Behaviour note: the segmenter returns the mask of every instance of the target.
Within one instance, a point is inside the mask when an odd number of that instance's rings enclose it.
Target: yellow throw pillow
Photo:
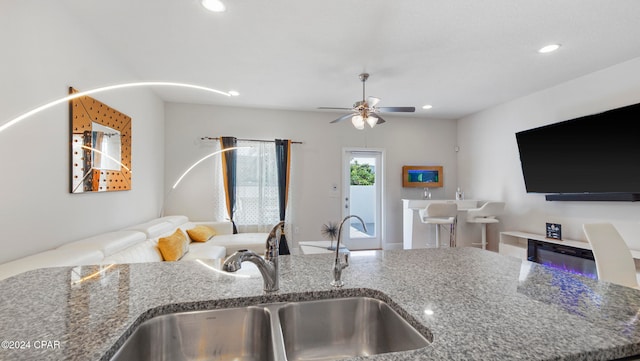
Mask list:
[[[212,237],[216,235],[216,231],[211,227],[204,225],[198,225],[191,229],[187,230],[187,232],[192,241],[197,242],[206,242]]]
[[[189,241],[184,233],[178,228],[173,234],[167,237],[163,237],[158,240],[158,247],[163,257],[164,261],[176,261],[180,259],[184,254],[188,252]]]

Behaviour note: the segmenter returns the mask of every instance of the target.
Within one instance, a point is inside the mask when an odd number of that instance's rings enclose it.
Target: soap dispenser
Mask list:
[[[463,200],[464,198],[464,193],[462,192],[460,187],[458,187],[456,193],[455,197],[457,201],[458,200]]]

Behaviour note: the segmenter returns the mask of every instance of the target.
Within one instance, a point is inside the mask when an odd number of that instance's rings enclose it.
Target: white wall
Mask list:
[[[63,104],[50,109],[0,133],[0,231],[0,244],[3,250],[0,254],[0,263],[54,247],[66,242],[149,219],[156,216],[162,194],[163,181],[164,111],[162,103],[148,88],[96,94],[95,98],[132,117],[133,149],[132,153],[133,187],[131,191],[94,194],[70,194],[69,114],[67,105]],[[0,69],[0,125],[38,106],[67,95],[69,85],[82,91],[106,85],[137,80],[118,59],[114,58],[91,34],[83,30],[81,21],[70,17],[64,7],[56,2],[32,0],[0,1],[0,43],[2,47],[2,65]]]
[[[460,120],[458,124],[458,140],[460,147],[458,162],[459,178],[467,199],[502,200],[507,202],[506,213],[497,226],[490,226],[489,237],[492,249],[497,250],[498,230],[516,230],[544,234],[546,222],[562,223],[563,239],[586,240],[582,230],[582,223],[609,221],[614,223],[632,248],[640,249],[640,202],[546,202],[543,194],[526,194],[515,137],[516,132],[622,106],[640,102],[640,58],[638,58],[495,107]],[[602,137],[608,137],[607,124],[602,125]]]
[[[384,204],[385,222],[384,243],[402,244],[402,198],[421,198],[421,189],[402,189],[401,170],[403,165],[443,165],[445,188],[432,190],[435,198],[453,198],[457,187],[456,158],[454,147],[456,136],[456,121],[451,121],[385,116],[386,123],[373,129],[355,130],[349,122],[329,124],[338,115],[329,113],[255,109],[167,103],[165,107],[167,140],[166,145],[166,174],[165,183],[169,188],[189,165],[211,152],[211,146],[198,141],[202,137],[234,136],[239,138],[260,139],[286,138],[305,143],[293,146],[294,170],[291,181],[293,190],[293,228],[299,230],[291,237],[297,241],[321,240],[320,228],[325,222],[341,220],[342,196],[332,197],[331,188],[334,184],[341,188],[341,165],[343,148],[354,147],[385,149],[385,193]],[[210,163],[203,163],[185,178],[177,189],[171,193],[166,206],[166,214],[186,214],[195,219],[210,219],[213,195]]]

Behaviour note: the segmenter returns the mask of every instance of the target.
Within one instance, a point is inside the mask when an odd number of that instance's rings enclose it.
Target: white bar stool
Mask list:
[[[499,220],[494,217],[501,215],[504,210],[505,204],[504,202],[487,202],[479,208],[471,209],[467,210],[467,222],[481,224],[482,226],[482,234],[481,243],[471,243],[474,245],[481,245],[482,249],[485,250],[487,242],[487,224],[492,223],[499,223]]]
[[[435,234],[436,238],[436,248],[440,248],[440,236],[439,229],[441,225],[450,225],[450,247],[455,247],[456,243],[455,236],[455,227],[457,219],[457,204],[452,202],[435,202],[430,204],[424,209],[419,210],[419,213],[421,221],[426,224],[436,224],[436,230]]]

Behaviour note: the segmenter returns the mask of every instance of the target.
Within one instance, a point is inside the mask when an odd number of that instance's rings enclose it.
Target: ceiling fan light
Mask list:
[[[365,129],[364,128],[365,123],[363,118],[361,115],[357,115],[352,117],[352,123],[355,128],[359,130]]]
[[[378,120],[378,118],[371,115],[366,118],[366,120],[367,124],[372,128],[377,124]]]
[[[380,101],[380,98],[370,96],[367,100],[367,104],[369,107],[373,107],[377,105]]]

